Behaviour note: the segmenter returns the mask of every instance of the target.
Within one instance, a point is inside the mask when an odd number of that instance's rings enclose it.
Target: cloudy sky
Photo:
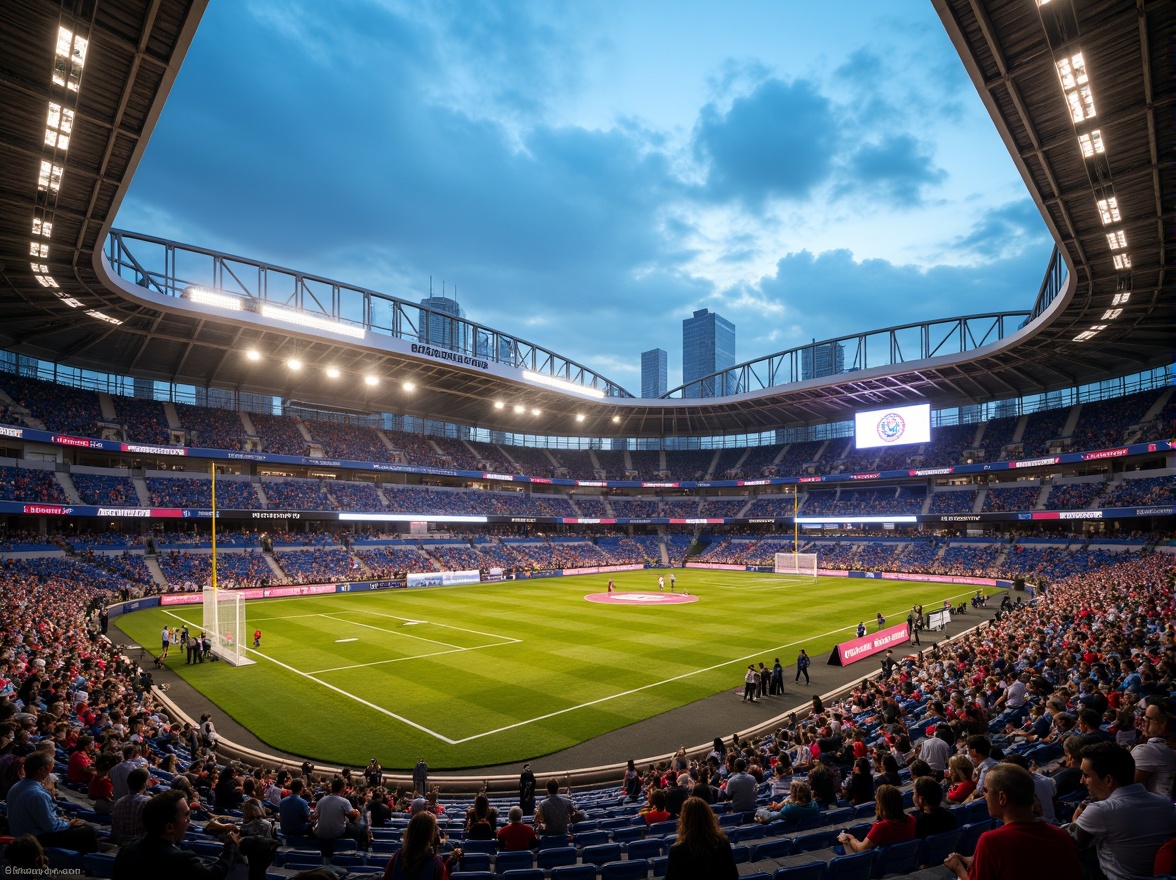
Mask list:
[[[736,323],[739,362],[818,339],[923,319],[1031,306],[1050,252],[1048,233],[928,0],[844,0],[838,3],[750,0],[541,0],[238,0],[210,4],[115,225],[308,271],[413,300],[454,287],[468,317],[555,350],[640,393],[639,352],[656,346],[668,350],[671,388],[681,382],[681,322],[697,308],[711,308]]]

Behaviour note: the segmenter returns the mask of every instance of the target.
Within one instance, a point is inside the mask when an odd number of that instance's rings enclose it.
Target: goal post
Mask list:
[[[246,656],[245,640],[247,636],[244,596],[238,591],[206,587],[203,592],[203,628],[212,642],[212,653],[220,659],[234,666],[250,665],[256,662]]]
[[[780,552],[775,554],[774,567],[774,572],[778,574],[785,574],[813,579],[817,579],[818,553],[802,553]]]

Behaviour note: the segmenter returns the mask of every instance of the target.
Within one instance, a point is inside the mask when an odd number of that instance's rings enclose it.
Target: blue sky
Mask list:
[[[640,393],[640,352],[653,346],[668,350],[671,387],[681,382],[681,320],[706,307],[736,323],[739,362],[817,339],[924,319],[1031,306],[1051,248],[1045,227],[928,0],[803,4],[796,2],[441,0],[238,0],[210,3],[116,223],[123,228],[252,257],[416,300],[446,285],[472,319],[549,347]]]

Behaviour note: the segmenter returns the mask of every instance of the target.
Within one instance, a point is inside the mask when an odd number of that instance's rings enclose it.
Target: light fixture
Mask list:
[[[1119,308],[1105,310],[1101,320],[1112,320],[1118,317],[1122,313],[1123,309]]]
[[[576,416],[576,420],[579,424],[579,422],[583,422],[585,419],[585,415],[582,413],[578,413]]]
[[[240,297],[229,295],[201,286],[187,286],[181,296],[196,304],[210,306],[232,311],[242,311],[244,304]]]
[[[88,44],[88,40],[63,27],[59,27],[52,79],[54,84],[65,87],[72,91],[79,90],[81,70],[84,66]]]
[[[325,371],[327,377],[333,379],[339,378],[341,374],[338,368],[334,367],[327,367]]]
[[[524,370],[522,375],[525,380],[564,391],[596,398],[605,398],[604,391],[531,371]]]
[[[1109,225],[1120,221],[1120,213],[1117,204],[1117,200],[1113,195],[1107,198],[1097,200],[1097,205],[1103,225]]]
[[[292,371],[296,372],[300,371],[303,365],[301,360],[294,358],[287,359],[287,367]]]
[[[1083,54],[1079,52],[1057,61],[1056,65],[1065,97],[1070,108],[1072,120],[1076,125],[1096,115],[1088,74],[1085,67]]]
[[[89,316],[98,320],[115,325],[121,325],[123,321],[107,315],[97,310],[88,310],[84,313]]]
[[[1084,158],[1091,158],[1095,155],[1105,153],[1105,146],[1102,139],[1101,130],[1096,129],[1086,134],[1079,134],[1078,138]]]
[[[1126,291],[1115,294],[1112,303],[1113,306],[1119,306],[1127,303],[1131,295],[1131,291]]]
[[[260,361],[261,357],[260,353],[255,349],[250,349],[246,351],[246,357],[249,361],[254,362]]]
[[[1125,253],[1113,255],[1113,262],[1116,270],[1130,269],[1132,266],[1132,262],[1129,254]]]
[[[494,409],[501,410],[505,408],[504,402],[500,400],[494,401]]]
[[[620,416],[618,415],[613,415],[612,418],[612,422],[615,423],[619,423],[620,421]]]
[[[537,416],[541,415],[541,410],[538,408],[532,408],[531,413],[533,416]]]
[[[262,316],[270,319],[342,335],[358,339],[364,338],[366,332],[363,328],[339,322],[328,318],[315,316],[302,311],[277,306],[266,303],[261,305],[259,312]]]
[[[51,221],[45,221],[40,218],[34,218],[32,225],[32,234],[47,238],[51,238],[52,229],[53,225]]]
[[[379,380],[376,376],[372,375],[366,375],[364,378],[364,383],[369,386],[374,386],[378,384]]]
[[[59,192],[63,173],[63,167],[54,164],[47,160],[43,160],[40,164],[40,168],[38,180],[38,189],[43,192],[46,191]]]
[[[38,257],[43,259],[48,258],[48,245],[37,242],[30,242],[30,256],[34,257]]]
[[[48,106],[47,128],[45,134],[45,145],[65,151],[68,147],[75,115],[73,110],[65,108],[54,102],[50,102]]]
[[[416,387],[415,383],[409,381],[405,381],[402,386],[404,391],[409,392],[414,391]]]
[[[513,407],[515,414],[520,414],[524,412],[526,408],[521,405],[517,404]]]

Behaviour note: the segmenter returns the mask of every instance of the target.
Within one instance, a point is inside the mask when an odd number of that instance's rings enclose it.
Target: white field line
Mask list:
[[[275,659],[261,652],[251,650],[251,652],[295,674],[379,713],[429,735],[450,745],[455,745],[455,741],[437,732],[337,687]],[[168,611],[166,613],[187,623],[191,623],[178,615]]]
[[[740,663],[800,645],[804,642],[820,639],[846,631],[856,632],[856,625],[850,625],[789,643],[759,650],[755,653],[731,659],[703,668],[692,670],[685,673],[531,718],[459,739],[451,739],[412,721],[368,702],[345,691],[277,661],[263,654],[259,655],[293,672],[371,708],[387,716],[401,721],[450,745],[458,745],[529,725],[534,723],[638,693],[671,683]],[[952,599],[973,595],[973,590],[948,597]],[[392,615],[381,615],[403,620],[412,618],[397,618]],[[903,611],[891,612],[896,616]],[[324,615],[305,615],[310,616],[328,616]]]

